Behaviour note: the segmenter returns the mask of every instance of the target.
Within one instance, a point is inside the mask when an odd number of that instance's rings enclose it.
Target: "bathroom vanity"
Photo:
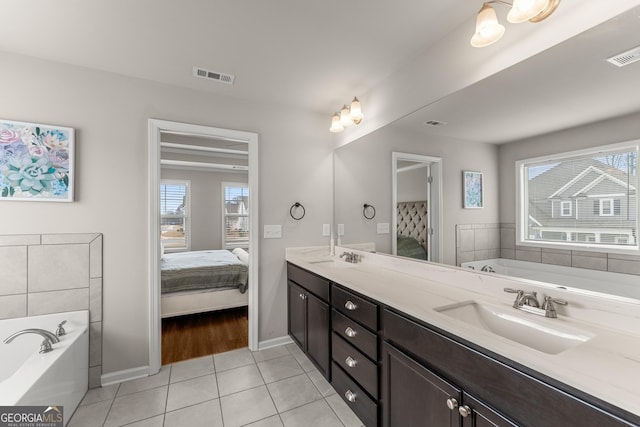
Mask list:
[[[563,293],[561,289],[539,287],[533,282],[520,282],[507,277],[365,253],[360,263],[347,263],[336,256],[330,257],[326,248],[287,249],[289,298],[289,333],[366,426],[598,426],[640,426],[640,337],[637,333],[639,307],[619,302],[604,303],[591,296]],[[557,320],[537,316],[513,308],[514,295],[503,292],[504,287],[530,290],[568,300],[568,307],[559,307]],[[477,314],[516,319],[514,329],[488,330]],[[299,301],[307,301],[306,313],[300,307]],[[623,328],[612,327],[627,319]]]

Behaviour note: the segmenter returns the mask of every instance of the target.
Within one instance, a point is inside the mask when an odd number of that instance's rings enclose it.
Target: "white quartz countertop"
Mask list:
[[[539,287],[533,282],[440,265],[357,251],[363,258],[359,264],[349,264],[335,256],[330,256],[328,248],[287,248],[287,261],[468,341],[634,414],[640,416],[640,305],[573,293],[552,287]],[[556,354],[545,353],[433,310],[439,307],[471,300],[509,308],[519,313],[536,317],[543,321],[589,332],[594,337],[585,342]],[[569,301],[568,307],[558,307],[558,319],[549,319],[522,312],[512,307],[515,296],[504,292],[504,287],[539,291],[538,295],[546,294]],[[343,249],[338,247],[335,253],[342,253]]]

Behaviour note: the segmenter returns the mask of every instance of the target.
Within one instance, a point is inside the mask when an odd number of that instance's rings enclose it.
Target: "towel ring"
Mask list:
[[[374,218],[376,214],[375,206],[368,204],[365,203],[363,206],[363,215],[365,218],[370,220]],[[366,214],[370,211],[372,211],[372,214],[369,216]]]
[[[297,202],[296,202],[291,206],[290,211],[290,216],[295,220],[300,220],[305,217],[306,211],[304,207],[301,203]],[[294,214],[294,209],[298,209],[296,208],[301,208],[302,210],[302,215],[298,217],[297,218]]]

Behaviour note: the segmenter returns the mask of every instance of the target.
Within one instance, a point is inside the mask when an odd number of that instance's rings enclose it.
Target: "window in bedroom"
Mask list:
[[[186,180],[161,180],[160,189],[161,234],[161,240],[165,251],[190,251],[190,181]]]
[[[248,248],[249,242],[249,189],[247,183],[242,183],[222,182],[223,210],[222,239],[223,248],[227,249],[239,247],[244,248]]]
[[[639,220],[637,191],[638,183],[638,141],[613,145],[543,157],[516,161],[518,202],[517,227],[519,245],[546,247],[560,247],[607,252],[639,252],[637,229]]]

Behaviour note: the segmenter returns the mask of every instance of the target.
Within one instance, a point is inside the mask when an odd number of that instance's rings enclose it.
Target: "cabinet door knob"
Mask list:
[[[355,402],[356,400],[356,394],[351,391],[352,390],[347,390],[345,393],[345,398],[350,402]]]
[[[450,398],[448,398],[446,402],[447,406],[450,410],[453,410],[457,408],[458,407],[458,403],[456,399],[452,397]]]
[[[357,332],[353,329],[351,327],[347,327],[345,331],[345,335],[346,335],[351,338],[355,337],[357,334]]]
[[[351,301],[349,300],[347,300],[345,304],[345,308],[350,311],[353,311],[357,309],[357,305]]]
[[[466,405],[465,405],[458,407],[458,410],[461,416],[466,418],[467,417],[471,415],[472,411],[470,407]]]
[[[299,298],[303,300],[305,299],[305,295],[302,293],[300,293],[299,296]]]
[[[356,367],[357,363],[357,361],[350,356],[348,356],[345,361],[346,365],[352,368]]]

